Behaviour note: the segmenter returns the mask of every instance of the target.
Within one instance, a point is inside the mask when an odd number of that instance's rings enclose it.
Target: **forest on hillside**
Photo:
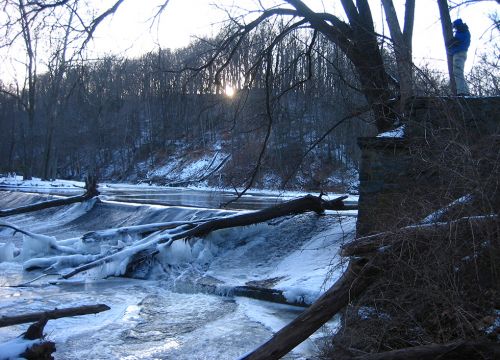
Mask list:
[[[173,182],[155,174],[155,169],[181,157],[184,163],[206,156],[211,158],[218,153],[229,161],[209,181],[210,186],[241,187],[250,183],[259,187],[323,189],[347,189],[350,181],[357,176],[360,156],[356,138],[376,134],[375,120],[362,94],[362,85],[351,60],[339,46],[322,33],[300,28],[289,30],[285,21],[267,21],[240,40],[234,39],[226,43],[227,48],[220,52],[214,44],[224,43],[229,28],[222,28],[216,37],[197,40],[181,50],[158,49],[133,59],[112,55],[98,59],[84,59],[75,55],[68,44],[76,36],[68,31],[74,19],[53,20],[47,17],[42,30],[55,32],[54,23],[59,26],[48,59],[47,71],[31,73],[34,86],[29,87],[29,82],[0,83],[0,172],[30,174],[46,179],[81,179],[88,173],[106,180],[145,181],[166,184]],[[467,78],[476,96],[499,95],[497,48],[486,52]],[[447,78],[429,67],[414,70],[414,95],[440,95],[449,93]],[[397,79],[398,67],[393,45],[388,42],[380,45],[387,73]],[[266,47],[273,49],[271,55],[263,55]]]
[[[213,153],[216,148],[231,156],[222,185],[240,185],[257,160],[268,125],[265,77],[255,77],[247,87],[241,83],[258,52],[256,44],[269,41],[269,34],[263,32],[252,37],[222,74],[220,84],[214,81],[217,64],[200,72],[179,71],[186,67],[200,67],[206,59],[199,55],[207,52],[201,40],[182,50],[157,50],[138,59],[107,58],[67,67],[57,92],[58,99],[54,101],[53,76],[49,73],[41,74],[38,79],[37,104],[35,132],[35,174],[43,178],[79,178],[88,173],[95,173],[105,179],[147,180],[147,170],[153,169],[173,155]],[[363,102],[349,84],[355,81],[347,60],[334,46],[320,38],[314,43],[313,54],[306,54],[308,39],[303,35],[283,44],[274,62],[275,77],[272,92],[273,133],[270,139],[263,173],[273,173],[284,182],[298,173],[302,178],[315,178],[318,184],[334,172],[357,168],[359,157],[355,136],[374,133],[368,121],[346,121],[328,135],[305,162],[304,153],[335,124]],[[26,114],[15,99],[4,94],[1,98],[1,121],[2,151],[1,170],[7,172],[23,169],[23,130]],[[311,80],[289,91],[288,87],[309,76],[311,70]],[[231,97],[224,92],[227,85],[239,90]],[[330,164],[328,169],[319,170],[320,164]],[[288,64],[288,59],[296,59],[292,68]],[[54,106],[59,107],[54,117]],[[291,184],[300,185],[295,179]]]

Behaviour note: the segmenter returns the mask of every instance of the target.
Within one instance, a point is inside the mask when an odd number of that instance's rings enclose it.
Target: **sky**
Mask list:
[[[231,8],[232,13],[249,9],[258,9],[258,0],[171,0],[158,21],[153,24],[152,17],[157,7],[165,0],[126,0],[114,15],[101,24],[95,33],[93,41],[89,45],[89,51],[94,58],[107,54],[115,54],[127,57],[136,57],[159,47],[166,48],[176,48],[187,46],[196,36],[215,35],[226,15],[222,8]],[[418,66],[429,62],[433,68],[446,72],[446,56],[436,0],[417,0],[416,5],[415,25],[413,42],[414,48],[414,61]],[[500,6],[493,0],[485,0],[474,5],[462,7],[451,11],[452,20],[460,16],[471,28],[472,42],[466,66],[466,72],[478,61],[478,55],[491,46],[491,31],[486,30],[492,25],[487,15],[500,10]],[[332,12],[341,17],[345,16],[338,0],[306,0],[307,4],[315,10]],[[370,0],[373,14],[379,32],[389,35],[387,25],[383,25],[380,0]],[[91,4],[102,9],[108,8],[116,0],[88,0]],[[405,0],[394,0],[396,8],[401,11],[404,7]],[[273,0],[261,0],[265,4],[277,3]],[[5,71],[0,70],[3,79]]]
[[[163,0],[127,0],[114,16],[96,34],[94,45],[98,52],[120,53],[131,56],[137,56],[160,45],[166,48],[176,48],[188,45],[194,37],[209,34],[215,34],[217,27],[225,17],[225,13],[214,5],[215,0],[170,0],[168,5],[158,24],[151,28],[152,9]],[[414,57],[417,65],[429,62],[441,70],[446,70],[446,56],[436,0],[417,0],[416,5],[414,40]],[[500,8],[496,1],[486,0],[474,5],[466,6],[451,11],[452,20],[460,16],[471,28],[472,42],[466,67],[467,72],[477,60],[477,55],[491,45],[490,40],[491,31],[486,30],[492,25],[487,15]],[[327,9],[343,17],[342,7],[338,1],[305,0],[315,10]],[[217,0],[218,7],[234,6],[244,9],[258,9],[257,0]],[[378,31],[388,33],[387,26],[381,27],[382,20],[379,0],[371,0],[374,21],[378,24]],[[395,5],[399,11],[404,8],[405,0],[394,0]],[[264,4],[274,2],[269,0],[262,0]]]

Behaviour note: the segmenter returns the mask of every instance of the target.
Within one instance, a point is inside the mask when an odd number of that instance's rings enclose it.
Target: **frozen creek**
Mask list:
[[[238,285],[258,284],[282,290],[289,300],[300,298],[310,302],[337,279],[342,267],[337,256],[339,245],[352,238],[355,226],[355,213],[328,212],[322,217],[312,213],[287,217],[248,227],[216,231],[203,239],[195,239],[188,243],[181,241],[168,253],[162,255],[160,260],[141,270],[135,278],[103,278],[99,269],[90,271],[70,280],[61,282],[56,275],[44,277],[27,287],[8,287],[34,278],[41,273],[23,271],[22,256],[0,263],[0,315],[23,313],[55,308],[101,303],[107,304],[112,310],[100,314],[49,321],[46,330],[49,339],[56,342],[57,351],[54,356],[59,359],[235,359],[258,346],[303,310],[303,308],[232,296],[231,289]],[[109,201],[89,204],[80,204],[23,215],[8,217],[7,221],[31,232],[53,236],[59,241],[76,238],[89,231],[116,227],[167,221],[191,220],[213,216],[221,216],[232,213],[219,210],[116,204]],[[299,346],[288,358],[295,359],[314,358],[318,339],[333,331],[337,323],[333,320],[326,329],[320,330],[309,340]],[[9,208],[41,200],[47,196],[0,191],[0,208]],[[0,229],[0,243],[11,243],[23,250],[23,237],[8,229]],[[26,329],[27,324],[0,329],[0,342],[16,337]]]

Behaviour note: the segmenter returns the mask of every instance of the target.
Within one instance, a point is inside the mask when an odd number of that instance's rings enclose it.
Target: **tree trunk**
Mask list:
[[[440,17],[443,35],[445,47],[446,51],[447,49],[447,45],[449,40],[453,39],[453,33],[451,19],[447,0],[437,0],[438,5],[440,14]],[[456,85],[453,71],[453,56],[449,55],[447,51],[447,61],[451,92],[455,96],[457,93]]]
[[[404,111],[406,102],[413,94],[413,82],[412,59],[412,39],[414,20],[415,0],[407,0],[405,7],[404,25],[402,30],[399,23],[396,11],[392,0],[382,0],[382,1],[394,48],[399,78],[400,100],[399,112],[402,113]]]
[[[204,236],[213,231],[234,227],[245,226],[263,222],[279,217],[313,211],[319,214],[328,209],[333,210],[340,210],[344,209],[343,200],[348,196],[343,196],[330,201],[326,201],[318,197],[311,195],[306,196],[280,204],[261,210],[234,216],[217,219],[203,223],[189,230],[171,238],[173,241],[184,238],[199,236]],[[159,241],[162,243],[167,241]]]
[[[54,124],[55,120],[51,114],[49,117],[49,123],[47,131],[47,136],[45,145],[45,149],[43,157],[43,175],[42,180],[51,180],[51,166],[53,162],[54,150],[53,142]]]

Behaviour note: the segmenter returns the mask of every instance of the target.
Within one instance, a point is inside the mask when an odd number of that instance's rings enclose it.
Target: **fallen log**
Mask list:
[[[146,256],[140,255],[129,262],[128,267],[133,267],[138,262],[144,261],[145,258],[150,258],[158,254],[159,250],[154,247],[159,244],[163,244],[168,247],[173,241],[204,236],[214,231],[233,227],[246,226],[263,222],[279,217],[311,211],[321,214],[326,210],[342,210],[344,207],[343,200],[348,196],[343,196],[330,201],[323,200],[321,197],[317,197],[310,195],[306,196],[273,206],[262,210],[221,218],[210,219],[194,226],[187,224],[188,229],[184,231],[180,231],[173,234],[168,232],[165,236],[154,233],[150,235],[151,241],[148,242],[143,240],[141,246],[137,246],[133,251],[128,247],[118,252],[78,267],[72,271],[62,276],[63,279],[68,279],[79,273],[104,264],[120,259],[123,255],[132,256],[146,252]]]
[[[181,221],[157,223],[153,223],[140,225],[135,225],[117,228],[93,231],[84,234],[81,238],[84,242],[102,241],[114,238],[118,236],[129,235],[131,236],[138,235],[146,236],[154,232],[172,229],[185,225],[193,227],[198,223],[213,220],[216,218],[212,218],[208,219],[203,219],[188,221]]]
[[[445,344],[433,344],[413,347],[378,353],[354,357],[353,360],[432,360],[436,359],[445,360],[494,360],[500,358],[500,344],[498,343],[483,341],[457,341]]]
[[[238,296],[271,302],[282,304],[304,307],[308,306],[304,299],[300,299],[289,301],[285,296],[283,291],[278,289],[267,288],[252,286],[244,285],[246,286],[237,286],[230,290],[229,293],[234,296]]]
[[[232,286],[224,286],[220,287],[218,283],[207,283],[202,281],[190,284],[182,284],[180,288],[182,292],[182,286],[196,289],[196,292],[227,296],[236,296],[250,298],[270,302],[294,306],[301,307],[307,307],[311,304],[301,297],[289,300],[285,295],[283,290],[259,286],[245,285],[230,287]]]
[[[467,205],[471,206],[470,205],[474,199],[474,195],[468,194],[457,199],[450,203],[444,207],[433,212],[425,217],[419,224],[429,224],[433,223],[442,222],[448,216],[455,211]]]
[[[349,243],[343,245],[341,249],[341,256],[363,256],[379,251],[383,251],[386,246],[394,246],[404,239],[419,237],[424,239],[432,237],[439,233],[447,232],[451,233],[467,231],[471,231],[475,233],[483,229],[498,226],[498,216],[493,215],[485,216],[466,217],[447,222],[414,225],[405,227],[392,232],[383,232],[358,238]]]
[[[0,328],[3,327],[21,324],[26,323],[39,321],[44,318],[48,320],[52,319],[56,319],[66,317],[86,315],[99,313],[105,311],[110,310],[109,306],[102,304],[95,305],[87,305],[62,309],[56,309],[52,310],[33,313],[11,316],[0,316]]]
[[[250,225],[267,221],[279,217],[313,211],[320,215],[326,210],[343,210],[345,207],[343,201],[348,196],[342,196],[330,201],[323,200],[322,198],[311,195],[292,200],[264,209],[252,212],[217,219],[202,223],[184,232],[170,237],[162,238],[158,243],[170,243],[179,239],[204,236],[216,230]]]
[[[59,251],[63,253],[70,254],[75,254],[76,252],[75,250],[70,248],[66,246],[61,246],[57,244],[57,240],[53,237],[45,235],[39,234],[24,230],[15,226],[11,224],[5,223],[0,223],[0,227],[5,227],[14,230],[14,234],[18,232],[23,234],[34,239],[38,240],[38,241],[47,243],[51,249]]]
[[[99,195],[97,188],[97,183],[94,177],[88,177],[86,180],[86,192],[82,195],[74,196],[65,198],[46,201],[39,202],[34,204],[23,206],[17,208],[0,210],[0,217],[4,217],[14,215],[37,211],[54,207],[57,207],[85,201]]]
[[[255,350],[247,354],[240,358],[242,360],[265,360],[278,359],[285,355],[310,336],[337,313],[349,303],[352,298],[356,298],[367,287],[372,283],[373,279],[380,271],[379,267],[375,263],[376,259],[372,259],[368,261],[365,259],[353,259],[342,277],[325,293],[307,309],[286,326],[279,331],[269,340]]]

